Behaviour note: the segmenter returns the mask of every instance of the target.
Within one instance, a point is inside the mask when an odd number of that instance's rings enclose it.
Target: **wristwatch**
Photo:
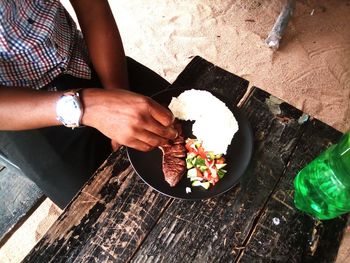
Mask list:
[[[56,110],[57,120],[61,121],[64,126],[68,127],[73,129],[81,126],[81,120],[83,113],[83,107],[81,102],[79,93],[80,89],[76,90],[71,90],[64,93],[59,99],[56,104]]]

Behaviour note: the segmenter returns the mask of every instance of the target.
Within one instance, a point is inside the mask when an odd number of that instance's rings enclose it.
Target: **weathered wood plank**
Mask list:
[[[111,156],[108,160],[96,173],[93,180],[88,183],[77,197],[74,202],[69,205],[53,226],[27,258],[23,262],[30,262],[34,261],[41,262],[73,262],[94,261],[99,262],[118,259],[118,262],[126,262],[130,256],[155,223],[170,199],[157,193],[142,182],[132,169],[125,153],[125,148],[121,150]]]
[[[294,192],[293,181],[298,171],[317,156],[325,149],[339,140],[341,133],[317,120],[312,120],[308,125],[295,150],[284,175],[272,197],[268,203],[261,218],[260,218],[248,244],[242,252],[239,262],[333,262],[336,256],[346,223],[346,215],[333,220],[322,221],[316,220],[311,217],[296,210],[293,201],[293,194]]]
[[[297,121],[301,112],[260,90],[255,90],[244,108],[254,128],[255,140],[255,150],[252,162],[240,185],[220,197],[198,202],[175,201],[160,195],[145,185],[132,171],[123,149],[111,156],[90,181],[27,258],[24,262],[124,262],[130,261],[137,262],[233,262],[239,259],[243,261],[248,253],[247,249],[255,240],[252,236],[260,225],[257,223],[267,210],[273,191],[279,183],[292,153],[304,128]],[[215,75],[229,73],[217,69],[210,63],[196,57],[180,76],[174,85],[215,90],[218,79]],[[222,81],[224,93],[235,103],[241,99],[234,95],[246,89],[228,82]],[[331,232],[327,226],[322,236],[327,237]],[[313,226],[303,222],[305,230]],[[203,80],[202,74],[208,74]],[[205,78],[213,84],[207,84]],[[295,244],[299,248],[303,246]]]
[[[14,167],[0,156],[0,228],[0,245],[6,241],[16,229],[29,215],[32,211],[43,199],[43,193],[35,184],[22,174],[20,170]]]
[[[225,194],[209,200],[193,202],[175,200],[164,213],[162,217],[133,258],[131,262],[233,262],[238,255],[242,246],[249,235],[264,206],[283,172],[298,139],[302,132],[303,128],[298,122],[301,112],[261,90],[255,89],[243,108],[253,127],[255,138],[255,148],[253,157],[250,165],[240,184],[232,190]]]
[[[128,262],[148,234],[162,215],[172,199],[164,196],[156,192],[142,182],[132,169],[125,153],[124,148],[109,157],[106,163],[101,167],[59,218],[54,225],[26,258],[23,262],[103,262],[107,261],[118,262]],[[219,69],[203,59],[196,57],[191,67],[187,67],[179,77],[181,84],[173,84],[174,87],[186,85],[197,89],[196,83],[205,82],[201,74],[205,74],[207,80],[205,88],[215,90],[217,79],[230,80],[222,82],[222,89],[230,94],[232,103],[237,103],[247,90],[248,82],[236,76],[232,77],[230,72]],[[197,68],[202,69],[197,72]]]

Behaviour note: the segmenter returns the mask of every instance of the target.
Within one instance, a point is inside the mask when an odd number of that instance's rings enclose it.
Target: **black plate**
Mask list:
[[[149,152],[142,152],[131,148],[127,148],[128,157],[135,171],[143,180],[147,184],[159,192],[168,196],[181,199],[195,200],[209,198],[223,193],[227,191],[237,184],[239,179],[244,173],[250,161],[253,148],[253,140],[252,131],[249,122],[240,109],[231,105],[222,97],[212,92],[212,94],[224,102],[228,108],[232,111],[239,125],[239,130],[235,135],[227,151],[226,159],[227,165],[227,172],[223,178],[214,186],[212,186],[207,190],[201,187],[192,187],[190,181],[185,174],[179,183],[174,187],[170,187],[164,179],[164,175],[162,171],[162,154],[160,149],[155,149]],[[185,87],[164,90],[152,97],[164,106],[169,105],[172,97],[176,97],[185,90],[190,89]],[[194,138],[191,132],[192,122],[183,122],[183,129],[185,138],[191,137]],[[186,193],[186,188],[191,186],[192,193]]]

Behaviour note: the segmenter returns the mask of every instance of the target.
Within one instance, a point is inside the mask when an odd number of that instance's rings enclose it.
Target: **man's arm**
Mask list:
[[[0,130],[23,130],[39,128],[51,126],[60,125],[60,121],[56,120],[55,104],[62,94],[62,92],[53,92],[41,91],[19,88],[14,88],[0,87]]]
[[[71,0],[76,12],[87,43],[92,61],[105,89],[86,88],[81,91],[81,97],[84,108],[84,113],[82,119],[82,124],[96,128],[117,143],[145,151],[165,143],[170,139],[175,139],[177,131],[171,127],[173,120],[171,112],[149,98],[138,94],[127,91],[128,85],[125,57],[120,37],[112,14],[107,1],[101,0]],[[55,104],[63,92],[36,91],[25,89],[0,87],[0,130],[21,130],[60,125],[56,118]]]
[[[71,0],[71,3],[75,11],[85,39],[93,65],[105,89],[112,89],[117,88],[128,89],[128,81],[125,55],[121,38],[115,21],[107,0]]]
[[[168,139],[174,139],[177,133],[171,126],[173,119],[171,112],[165,109],[159,104],[147,97],[122,89],[107,90],[95,88],[88,88],[81,91],[81,98],[84,108],[84,112],[82,118],[82,124],[96,128],[117,143],[145,151],[149,150],[152,148],[166,143]],[[22,130],[39,128],[58,125],[63,125],[56,118],[56,102],[64,92],[38,91],[20,88],[12,88],[0,87],[0,130]]]

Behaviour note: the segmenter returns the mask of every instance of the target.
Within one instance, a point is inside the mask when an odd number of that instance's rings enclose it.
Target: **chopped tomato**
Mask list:
[[[222,164],[226,162],[225,161],[224,157],[221,157],[217,159],[214,161],[218,164]]]
[[[204,178],[208,179],[209,181],[210,177],[210,171],[209,170],[205,170],[203,173]]]
[[[214,166],[215,162],[215,160],[208,160],[206,157],[205,162],[205,163],[208,168],[212,168]]]
[[[202,185],[206,190],[210,186],[204,187],[202,182],[214,185],[225,175],[226,171],[220,168],[225,167],[225,158],[220,155],[216,155],[212,152],[206,152],[202,146],[201,142],[195,139],[187,139],[186,142],[185,147],[190,154],[187,154],[186,162],[191,163],[191,169],[195,168],[196,173],[196,177],[203,178],[200,180],[192,182],[198,184],[193,186]],[[190,179],[193,175],[189,176]]]
[[[210,168],[212,178],[217,179],[218,178],[217,171],[215,168]]]
[[[207,155],[203,147],[201,146],[199,146],[198,149],[198,154],[204,159],[206,159]]]
[[[186,144],[185,143],[185,148],[186,148],[188,152],[193,153],[195,153],[197,156],[198,152],[198,151],[195,146],[193,142],[194,141],[188,140]]]
[[[203,178],[203,174],[197,167],[196,169],[197,173],[197,177]]]
[[[218,178],[212,178],[210,181],[211,184],[215,185],[219,180]]]

